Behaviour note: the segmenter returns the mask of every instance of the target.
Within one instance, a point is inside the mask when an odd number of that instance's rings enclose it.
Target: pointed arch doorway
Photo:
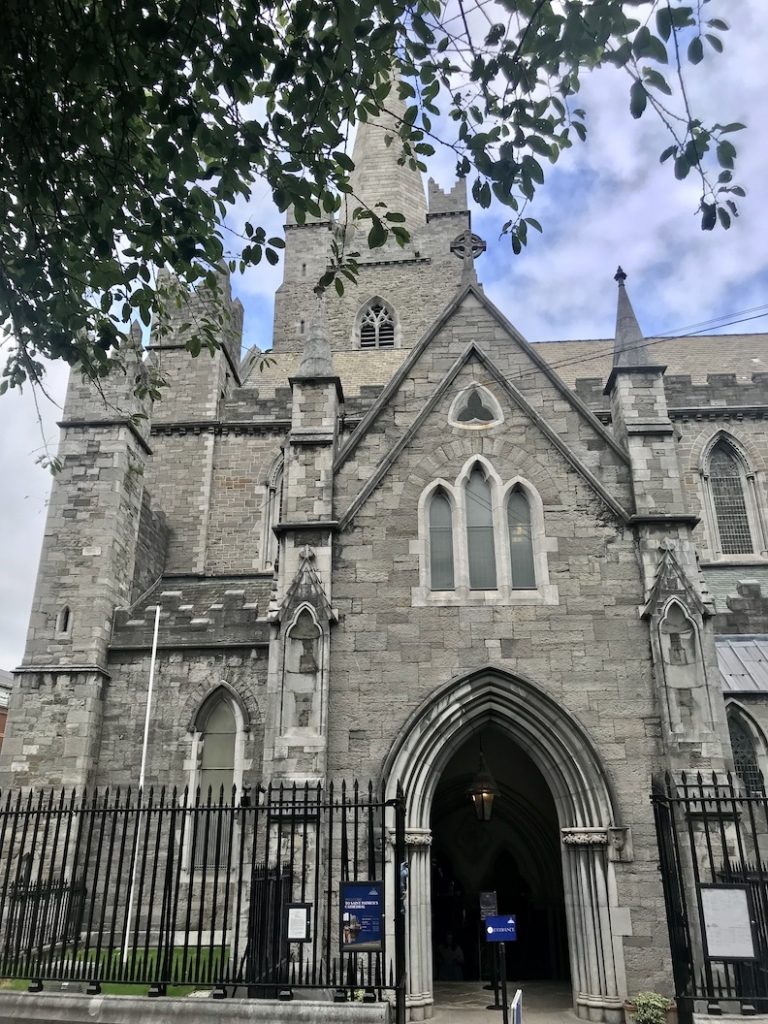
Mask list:
[[[399,779],[406,797],[406,844],[409,867],[407,918],[408,1019],[421,1021],[434,1015],[434,968],[433,921],[441,942],[449,922],[445,915],[456,914],[466,931],[462,941],[475,944],[471,955],[465,955],[468,970],[480,970],[482,953],[472,935],[472,893],[459,893],[459,887],[486,879],[473,851],[471,833],[460,834],[462,810],[457,798],[473,754],[477,759],[479,736],[485,737],[501,767],[499,802],[505,792],[514,805],[500,815],[494,843],[485,844],[498,855],[485,864],[487,878],[503,880],[500,898],[532,902],[532,880],[538,884],[536,899],[549,902],[553,932],[533,924],[535,934],[526,937],[538,951],[547,950],[547,974],[570,974],[575,1010],[586,1020],[616,1024],[623,1020],[623,1000],[626,993],[622,939],[611,930],[611,911],[616,899],[614,864],[610,855],[611,837],[619,831],[615,798],[593,743],[578,722],[531,680],[499,670],[482,670],[449,682],[413,712],[385,760],[384,775],[388,796],[394,796]],[[450,909],[438,887],[441,870],[448,889],[454,873]],[[532,919],[532,907],[527,906],[522,917]],[[527,773],[527,780],[514,779],[515,772]]]

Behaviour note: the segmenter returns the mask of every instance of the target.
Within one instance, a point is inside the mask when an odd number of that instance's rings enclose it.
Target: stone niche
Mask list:
[[[321,683],[323,652],[323,633],[308,607],[303,607],[287,631],[285,639],[281,701],[280,732],[285,733],[300,730],[315,734],[321,731]]]

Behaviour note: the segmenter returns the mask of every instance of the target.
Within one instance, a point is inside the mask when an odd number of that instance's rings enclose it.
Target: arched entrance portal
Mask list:
[[[623,1020],[623,999],[626,993],[622,939],[611,931],[611,912],[617,899],[611,843],[624,833],[617,818],[615,801],[604,769],[587,732],[555,701],[530,680],[498,670],[484,669],[446,684],[412,713],[384,763],[384,776],[388,797],[393,798],[400,780],[406,796],[406,840],[410,875],[407,922],[408,1000],[410,1020],[425,1020],[433,1015],[432,872],[432,847],[438,852],[439,828],[433,838],[433,809],[437,824],[443,796],[450,784],[450,769],[442,792],[439,786],[453,758],[461,764],[461,749],[487,730],[509,754],[515,749],[532,764],[549,792],[556,822],[558,851],[568,938],[568,957],[576,1011],[587,1020],[617,1024]]]
[[[504,733],[489,724],[458,747],[444,769],[436,789],[431,811],[431,929],[434,957],[434,976],[437,981],[488,980],[490,976],[490,950],[483,937],[480,913],[480,892],[496,892],[499,913],[516,913],[521,942],[508,948],[508,976],[517,980],[564,980],[569,978],[568,952],[557,812],[548,785],[531,759]],[[478,770],[480,748],[498,789],[489,821],[479,820],[467,792]]]

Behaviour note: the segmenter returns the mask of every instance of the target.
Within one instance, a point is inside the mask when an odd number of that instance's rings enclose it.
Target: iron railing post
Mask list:
[[[398,781],[395,804],[395,845],[394,868],[395,914],[395,970],[396,992],[396,1024],[406,1024],[406,910],[407,888],[407,871],[405,837],[405,802],[402,784]]]

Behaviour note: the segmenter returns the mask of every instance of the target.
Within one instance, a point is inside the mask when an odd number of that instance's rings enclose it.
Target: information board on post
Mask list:
[[[485,921],[485,932],[486,940],[490,942],[499,942],[516,941],[517,937],[516,924],[516,915],[500,915],[498,916],[489,916]]]
[[[339,904],[340,918],[340,947],[343,952],[379,952],[384,950],[383,909],[384,905],[383,881],[355,881],[341,883]]]

